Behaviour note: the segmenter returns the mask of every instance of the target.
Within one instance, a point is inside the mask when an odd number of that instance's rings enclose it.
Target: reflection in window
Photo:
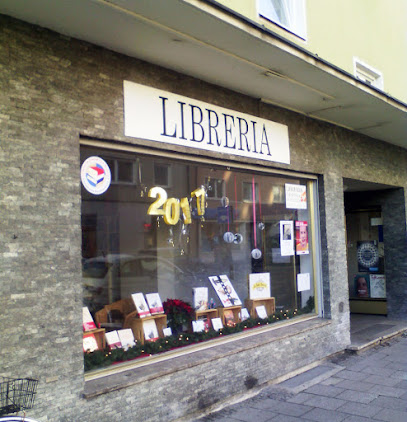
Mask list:
[[[103,195],[93,195],[82,188],[83,277],[84,303],[98,322],[110,308],[120,309],[124,317],[135,310],[130,296],[135,293],[159,293],[161,300],[176,299],[193,304],[193,289],[202,288],[207,292],[207,302],[211,304],[212,316],[223,309],[222,302],[209,277],[222,275],[228,278],[242,303],[242,307],[250,307],[248,277],[254,273],[267,274],[276,311],[295,310],[314,311],[314,276],[313,259],[314,249],[312,232],[314,223],[310,218],[310,209],[313,205],[309,197],[310,180],[285,176],[269,175],[171,160],[163,162],[148,156],[83,147],[81,151],[81,161],[96,154],[115,166],[125,163],[118,175],[119,180],[128,181],[132,177],[139,182],[132,184],[112,184]],[[295,222],[300,221],[308,227],[309,253],[300,255],[295,252],[295,239],[292,235],[291,253],[282,252],[281,241],[286,241],[281,232],[281,221]],[[285,208],[284,187],[286,183],[302,185],[307,189],[307,209]],[[302,290],[297,285],[297,274],[310,274],[310,286]],[[166,201],[161,204],[159,196],[151,197],[146,194],[153,186],[166,194]],[[149,213],[154,202],[159,213]],[[183,330],[192,330],[192,326],[184,325]],[[125,164],[140,162],[139,166]],[[106,321],[106,330],[111,329]],[[199,214],[198,203],[203,214]]]

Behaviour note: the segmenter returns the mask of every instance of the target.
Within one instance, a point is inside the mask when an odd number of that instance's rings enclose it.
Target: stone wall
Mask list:
[[[342,177],[346,177],[405,187],[407,179],[407,155],[404,150],[279,108],[265,105],[256,100],[150,64],[124,56],[0,15],[0,247],[1,263],[0,284],[1,375],[20,377],[32,376],[41,378],[36,407],[29,415],[44,421],[108,421],[126,419],[157,421],[175,419],[247,390],[247,380],[255,379],[260,386],[275,377],[342,349],[349,343],[349,323]],[[285,124],[289,126],[291,165],[269,164],[274,167],[318,174],[321,180],[319,191],[321,220],[323,295],[326,313],[332,322],[309,331],[243,351],[230,360],[226,355],[211,363],[198,365],[90,399],[83,398],[84,386],[82,343],[81,227],[80,218],[79,142],[81,136],[155,147],[156,143],[127,138],[123,134],[123,80],[130,80]],[[179,147],[177,151],[196,156],[204,153]],[[257,163],[242,157],[241,162]],[[176,149],[160,144],[161,149]]]

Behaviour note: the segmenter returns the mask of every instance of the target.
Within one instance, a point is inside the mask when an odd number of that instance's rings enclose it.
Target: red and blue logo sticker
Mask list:
[[[86,190],[92,194],[97,195],[102,194],[107,191],[111,183],[111,174],[110,169],[107,163],[101,158],[96,156],[93,156],[86,159],[83,163],[81,167],[81,180],[83,185]]]

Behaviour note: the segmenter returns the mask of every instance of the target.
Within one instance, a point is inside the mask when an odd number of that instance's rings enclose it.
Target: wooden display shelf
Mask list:
[[[247,308],[249,312],[251,318],[257,318],[256,307],[264,305],[266,309],[267,315],[269,316],[275,313],[275,298],[273,297],[268,297],[270,298],[252,299],[246,299],[245,301],[245,305]]]
[[[98,347],[99,350],[103,350],[106,346],[105,332],[105,328],[98,328],[93,330],[85,331],[83,332],[83,336],[90,335],[88,334],[93,334],[96,340]]]
[[[145,344],[145,339],[143,325],[145,321],[154,320],[156,324],[158,333],[160,338],[164,337],[163,329],[167,327],[167,318],[166,314],[160,314],[148,316],[140,318],[136,310],[130,314],[126,316],[123,326],[123,328],[131,328],[134,336],[137,341],[141,344]]]
[[[231,306],[227,307],[217,308],[219,317],[221,318],[222,322],[222,323],[225,327],[225,319],[224,312],[228,310],[231,310],[233,313],[234,318],[234,322],[236,323],[240,322],[240,314],[239,316],[242,307],[240,305],[238,306]]]
[[[198,320],[199,317],[205,316],[209,319],[215,318],[218,317],[218,309],[214,308],[210,308],[212,309],[200,310],[194,311],[194,317],[193,315],[194,320]]]

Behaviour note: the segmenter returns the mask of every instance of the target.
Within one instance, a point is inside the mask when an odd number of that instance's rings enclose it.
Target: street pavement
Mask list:
[[[236,421],[259,422],[296,422],[300,421],[337,422],[361,422],[374,421],[407,422],[407,333],[398,336],[356,354],[347,353],[335,356],[307,371],[283,382],[266,387],[255,396],[217,411],[195,420],[201,422],[232,422]]]

